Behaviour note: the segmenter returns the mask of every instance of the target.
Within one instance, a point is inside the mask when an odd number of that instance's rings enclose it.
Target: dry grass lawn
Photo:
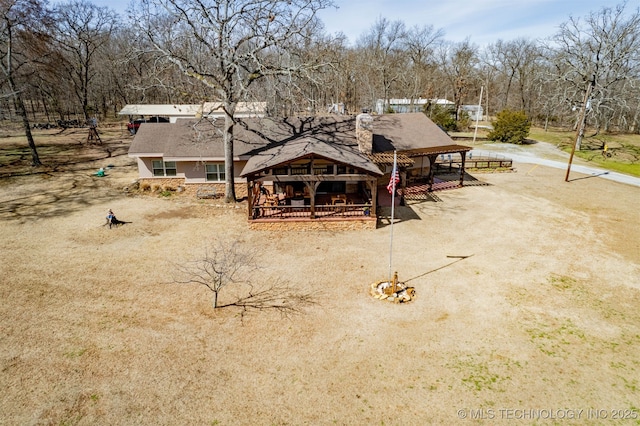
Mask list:
[[[475,175],[489,184],[439,193],[442,203],[423,202],[400,208],[394,231],[394,270],[417,289],[417,300],[404,306],[381,302],[368,296],[368,284],[387,277],[390,227],[384,218],[376,231],[271,233],[248,231],[244,208],[226,208],[184,197],[129,196],[121,190],[137,176],[133,162],[122,154],[58,170],[0,180],[0,369],[0,424],[241,424],[254,425],[391,424],[404,425],[476,423],[471,417],[504,419],[504,424],[594,424],[603,422],[587,415],[589,409],[607,410],[606,424],[638,423],[612,416],[640,417],[640,189],[593,177],[564,182],[564,171],[520,164],[518,173]],[[236,309],[211,310],[211,294],[201,287],[172,285],[172,263],[195,259],[215,237],[260,248],[261,278],[281,277],[304,290],[319,290],[316,306],[288,320],[273,312],[258,312],[241,317]],[[575,419],[531,419],[505,409],[551,410],[556,417],[582,408]],[[101,225],[109,208],[129,224],[111,230]],[[115,166],[104,179],[90,176],[92,172],[111,163]],[[472,255],[462,261],[446,256]]]

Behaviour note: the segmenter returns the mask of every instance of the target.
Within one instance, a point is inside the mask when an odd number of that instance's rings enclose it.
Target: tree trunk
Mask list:
[[[89,79],[89,60],[90,54],[88,50],[88,46],[85,45],[84,52],[87,58],[83,67],[82,97],[82,104],[84,116],[85,121],[89,120],[90,116],[89,111],[88,93]]]
[[[34,166],[42,166],[30,128],[30,124],[26,109],[20,92],[16,89],[13,77],[10,73],[8,77],[9,86],[11,91],[14,95],[15,105],[17,110],[17,114],[21,117],[30,150],[32,158],[31,165]]]
[[[39,157],[33,136],[30,129],[30,123],[28,118],[24,109],[24,105],[21,97],[20,96],[18,102],[20,105],[20,109],[19,114],[21,114],[24,128],[31,154],[32,159],[31,164],[33,166],[41,166],[42,164]]]
[[[233,115],[235,111],[236,103],[234,102],[229,103],[225,101],[225,112],[224,135],[223,139],[224,143],[225,169],[225,197],[224,201],[227,203],[235,203],[236,199],[234,179],[234,137],[234,126]]]

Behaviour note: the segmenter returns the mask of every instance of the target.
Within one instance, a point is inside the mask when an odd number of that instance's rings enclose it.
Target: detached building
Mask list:
[[[131,119],[142,117],[146,118],[151,117],[163,117],[168,119],[171,123],[175,123],[179,118],[223,117],[224,113],[221,102],[205,102],[201,104],[133,104],[127,105],[117,114],[127,116]],[[241,102],[237,104],[236,117],[264,117],[266,113],[266,102]]]

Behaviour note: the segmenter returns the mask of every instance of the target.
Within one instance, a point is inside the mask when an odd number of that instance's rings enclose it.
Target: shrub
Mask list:
[[[140,182],[139,189],[144,192],[150,190],[151,187],[149,183],[145,182],[141,183]]]
[[[444,107],[440,105],[433,105],[426,108],[426,112],[432,121],[444,130],[447,131],[454,131],[458,129],[458,127],[455,118],[455,112],[452,108]]]
[[[471,121],[470,116],[468,112],[463,110],[460,110],[458,116],[458,120],[456,126],[458,131],[468,130],[471,123]]]
[[[497,114],[497,119],[492,121],[493,129],[487,136],[489,140],[511,143],[518,144],[522,144],[526,139],[529,134],[531,124],[530,120],[523,111],[512,111],[507,109],[502,111]]]

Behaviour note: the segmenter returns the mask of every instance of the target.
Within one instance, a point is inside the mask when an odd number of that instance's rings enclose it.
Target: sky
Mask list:
[[[443,39],[459,43],[467,38],[475,45],[482,46],[495,42],[499,39],[506,41],[522,37],[533,39],[542,39],[553,35],[561,23],[566,22],[571,17],[582,18],[592,12],[597,12],[603,7],[614,7],[624,0],[334,0],[339,9],[328,9],[320,12],[319,17],[324,22],[326,31],[331,34],[343,32],[353,45],[363,33],[368,32],[378,19],[383,17],[391,21],[402,20],[407,27],[431,25],[436,29],[442,29],[445,34]],[[95,5],[108,6],[123,14],[130,0],[92,0]],[[628,0],[627,10],[635,9],[637,0]]]

